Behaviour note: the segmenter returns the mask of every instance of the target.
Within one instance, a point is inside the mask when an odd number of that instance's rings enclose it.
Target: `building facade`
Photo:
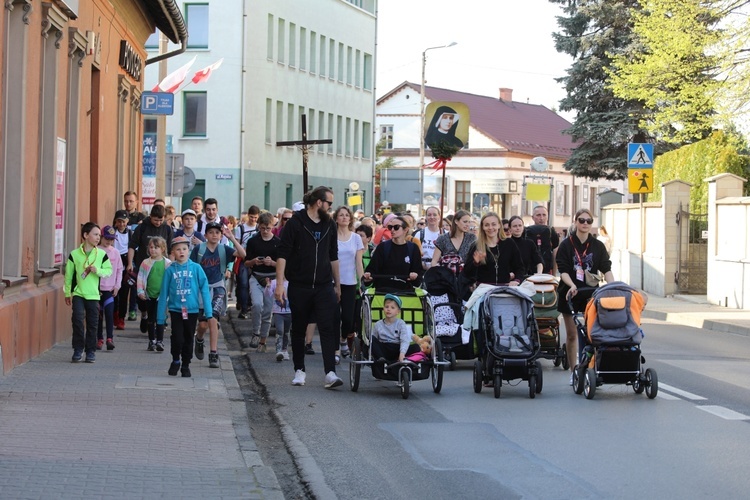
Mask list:
[[[366,204],[371,202],[374,155],[374,108],[375,0],[317,0],[313,2],[299,2],[291,0],[211,0],[184,4],[190,37],[205,33],[200,40],[188,41],[187,53],[170,60],[170,72],[196,57],[196,61],[188,75],[223,58],[222,66],[205,83],[187,85],[175,97],[175,114],[167,118],[167,132],[172,153],[185,153],[185,164],[195,172],[197,186],[178,200],[184,208],[194,195],[219,198],[221,214],[241,214],[252,204],[273,211],[282,206],[290,207],[303,196],[302,175],[303,154],[298,146],[277,147],[276,142],[302,140],[301,117],[306,116],[307,140],[332,139],[332,145],[311,145],[308,151],[309,185],[325,185],[333,188],[337,203],[344,201],[350,182],[357,181],[364,192]],[[148,86],[157,84],[156,68],[149,68],[146,75]],[[198,110],[188,111],[191,100]]]
[[[71,309],[64,304],[62,272],[68,253],[80,244],[80,225],[87,221],[110,225],[115,211],[121,207],[123,193],[140,185],[141,141],[140,95],[143,89],[143,71],[147,58],[144,42],[157,26],[176,41],[187,37],[182,16],[173,0],[85,0],[6,0],[0,11],[0,64],[3,70],[0,91],[0,190],[0,266],[3,272],[0,287],[0,359],[4,373],[48,349],[55,343],[71,336]]]
[[[610,189],[623,190],[623,181],[592,180],[576,178],[562,167],[576,144],[562,131],[571,126],[565,119],[543,106],[513,101],[511,89],[500,88],[498,97],[483,96],[445,89],[425,87],[425,105],[434,102],[456,102],[465,104],[470,112],[469,143],[447,164],[444,209],[451,213],[460,209],[479,214],[491,210],[506,218],[512,215],[530,216],[534,207],[542,202],[529,200],[527,194],[530,185],[550,185],[549,200],[546,204],[549,209],[551,223],[559,229],[568,227],[576,210],[586,206],[597,218],[599,213],[599,193]],[[417,170],[419,163],[419,144],[423,135],[420,129],[421,118],[420,85],[405,82],[378,99],[376,114],[378,140],[384,140],[383,157],[393,158],[397,168]],[[424,169],[423,205],[439,205],[441,173]],[[531,161],[537,157],[546,158],[549,168],[542,172],[532,169]],[[425,153],[425,164],[433,160],[428,148]],[[406,203],[399,199],[387,199],[391,203]]]

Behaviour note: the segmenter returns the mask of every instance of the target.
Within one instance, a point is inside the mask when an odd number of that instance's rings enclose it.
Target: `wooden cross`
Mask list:
[[[332,144],[332,139],[307,140],[306,119],[306,114],[301,114],[301,122],[302,140],[296,141],[277,141],[275,146],[301,146],[303,157],[303,187],[302,194],[306,193],[308,189],[308,153],[310,145],[323,144]]]

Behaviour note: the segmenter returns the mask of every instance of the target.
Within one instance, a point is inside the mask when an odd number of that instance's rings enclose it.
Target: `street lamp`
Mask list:
[[[425,83],[426,55],[427,51],[455,46],[458,42],[452,42],[445,45],[430,47],[425,49],[422,54],[422,68],[420,94],[420,112],[419,147],[420,156],[419,157],[419,206],[421,215],[423,201],[424,197],[423,174],[424,159],[425,153],[424,137],[423,137],[425,125]],[[445,200],[440,200],[440,214],[444,211],[442,206]]]

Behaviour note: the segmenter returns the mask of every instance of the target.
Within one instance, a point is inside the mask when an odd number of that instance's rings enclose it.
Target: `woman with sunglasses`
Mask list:
[[[383,241],[375,249],[370,262],[365,270],[364,279],[367,283],[373,281],[373,276],[398,276],[407,281],[409,285],[400,285],[398,281],[388,278],[374,278],[375,288],[399,288],[406,289],[419,286],[423,272],[420,252],[418,246],[406,240],[408,225],[402,216],[395,216],[389,219],[387,228],[391,234],[391,239]]]
[[[505,237],[499,216],[493,212],[488,212],[481,218],[478,239],[471,247],[469,251],[469,257],[463,270],[464,277],[473,283],[496,284],[509,284],[516,287],[521,281],[524,271],[522,259],[517,247],[510,239]]]
[[[505,231],[506,236],[510,236],[510,240],[515,243],[520,253],[525,273],[525,276],[542,273],[543,269],[543,264],[539,253],[533,241],[525,238],[523,233],[525,227],[522,218],[517,215],[513,215],[509,220],[507,224],[509,227],[508,231]]]
[[[273,227],[272,232],[274,236],[281,237],[281,233],[288,220],[290,220],[294,212],[290,209],[285,207],[280,207],[277,212],[277,224]]]
[[[350,352],[348,343],[354,336],[355,299],[358,286],[363,275],[363,263],[362,259],[364,247],[361,237],[352,231],[354,220],[353,214],[348,206],[340,206],[335,210],[334,218],[337,228],[338,256],[341,287],[340,307],[337,311],[339,320],[335,323],[340,327],[340,355],[346,358]]]
[[[442,265],[447,265],[451,270],[457,274],[460,272],[469,255],[469,249],[478,237],[469,231],[472,219],[470,213],[464,210],[459,210],[454,216],[451,222],[451,228],[449,233],[440,235],[435,242],[431,266]],[[450,256],[458,256],[460,259],[460,263],[450,262]]]
[[[556,260],[561,279],[560,285],[558,289],[558,311],[562,313],[566,331],[566,343],[568,360],[571,371],[570,385],[574,379],[572,373],[577,362],[576,355],[580,353],[576,347],[578,343],[577,332],[573,318],[573,314],[568,305],[568,297],[572,301],[574,309],[578,311],[583,311],[594,290],[590,288],[579,293],[579,288],[587,287],[585,275],[587,271],[593,274],[600,272],[604,273],[604,279],[608,282],[614,281],[609,255],[603,243],[590,234],[593,221],[593,217],[590,211],[584,208],[577,211],[574,218],[574,229],[560,244],[557,251]]]

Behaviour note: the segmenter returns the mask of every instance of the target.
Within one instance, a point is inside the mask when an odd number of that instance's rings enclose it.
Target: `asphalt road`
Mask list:
[[[704,331],[646,319],[643,349],[647,366],[656,369],[660,383],[659,396],[652,401],[625,386],[600,386],[593,401],[574,394],[568,383],[568,374],[544,360],[544,391],[531,401],[526,384],[503,386],[501,399],[494,399],[491,388],[475,394],[472,388],[472,362],[462,361],[455,372],[446,372],[442,393],[434,394],[429,380],[415,381],[409,399],[404,401],[394,383],[374,380],[365,369],[358,393],[348,390],[348,362],[344,359],[338,370],[346,384],[335,390],[324,390],[321,355],[307,356],[307,386],[293,387],[291,361],[276,362],[273,352],[249,355],[258,380],[264,384],[284,431],[285,439],[312,493],[320,498],[374,499],[427,498],[745,498],[750,487],[747,444],[750,437],[750,337]]]

